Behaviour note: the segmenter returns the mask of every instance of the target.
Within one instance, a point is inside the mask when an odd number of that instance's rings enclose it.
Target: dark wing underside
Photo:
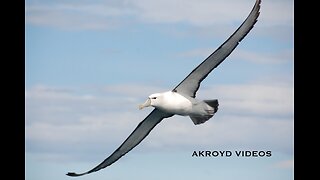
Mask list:
[[[97,166],[91,170],[83,173],[78,174],[73,172],[70,172],[66,174],[69,176],[80,176],[94,172],[104,168],[110,165],[115,162],[124,155],[140,143],[150,132],[155,126],[165,118],[170,117],[173,115],[171,114],[167,114],[163,112],[156,109],[154,109],[143,121],[139,123],[139,124],[136,128],[130,135],[121,145],[120,147],[113,152],[110,156]]]
[[[222,45],[207,58],[188,75],[180,84],[173,89],[173,91],[193,97],[195,97],[197,91],[203,79],[205,79],[209,73],[221,63],[226,57],[230,55],[232,51],[236,48],[239,43],[249,32],[253,27],[256,22],[258,17],[260,13],[259,12],[261,0],[257,0],[252,10],[246,19],[241,25]]]
[[[205,60],[188,75],[179,85],[174,88],[174,91],[193,97],[195,97],[196,92],[199,88],[201,81],[216,67],[235,49],[238,44],[246,35],[253,27],[259,15],[260,4],[261,0],[257,0],[255,5],[247,18],[237,30],[214,52]],[[165,118],[173,116],[173,114],[167,114],[159,110],[154,109],[136,128],[125,141],[121,144],[119,148],[115,150],[112,154],[96,167],[86,172],[78,174],[73,172],[66,173],[69,176],[80,176],[94,172],[104,168],[112,164],[140,143],[150,132],[155,126]]]

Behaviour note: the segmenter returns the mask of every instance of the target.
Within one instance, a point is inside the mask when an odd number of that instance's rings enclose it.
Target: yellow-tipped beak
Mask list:
[[[140,105],[139,104],[139,108],[140,110],[146,107],[149,107],[151,104],[151,100],[148,98],[145,103],[144,103]]]

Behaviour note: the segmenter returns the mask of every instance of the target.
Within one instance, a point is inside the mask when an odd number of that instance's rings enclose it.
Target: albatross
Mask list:
[[[219,104],[217,99],[211,100],[200,100],[195,98],[201,82],[207,77],[210,72],[226,59],[237,46],[241,40],[245,37],[254,26],[257,21],[259,14],[261,0],[256,0],[255,4],[249,15],[233,34],[219,47],[199,65],[183,80],[174,88],[170,91],[152,94],[147,98],[146,102],[140,105],[139,109],[152,106],[154,108],[150,114],[142,121],[138,125],[125,141],[108,157],[102,162],[92,169],[83,173],[68,172],[67,176],[80,176],[92,173],[98,171],[111,165],[135,147],[150,133],[153,128],[165,118],[173,117],[174,115],[189,116],[194,124],[196,125],[204,123],[214,116],[218,109]]]

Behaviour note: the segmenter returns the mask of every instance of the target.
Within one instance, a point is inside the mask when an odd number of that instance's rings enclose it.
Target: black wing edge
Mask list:
[[[213,55],[227,43],[238,31],[247,20],[250,16],[252,12],[256,9],[257,9],[255,22],[253,24],[245,34],[239,40],[236,46],[231,50],[229,54],[228,54],[217,64],[213,67],[212,67],[210,71],[199,80],[197,86],[196,90],[194,91],[192,97],[194,98],[200,86],[200,84],[202,81],[202,80],[206,78],[210,72],[226,59],[238,45],[242,40],[251,30],[254,26],[257,21],[258,16],[259,18],[260,12],[259,13],[260,8],[261,0],[256,0],[255,4],[250,12],[248,16],[243,22],[231,36],[221,45],[211,54],[199,65],[182,81],[171,91],[176,92],[177,92],[177,88],[193,73],[208,59]]]
[[[66,174],[67,176],[76,177],[81,176],[95,172],[108,166],[114,163],[128,152],[138,145],[151,131],[153,128],[165,118],[167,118],[173,116],[173,114],[167,114],[157,109],[155,109],[142,121],[141,121],[135,129],[120,146],[106,159],[101,163],[92,169],[86,172],[82,173],[69,172]],[[113,157],[113,155],[115,155],[127,141],[136,131],[143,123],[144,122],[152,115],[156,114],[157,113],[163,113],[160,115],[162,115],[154,125],[154,126],[150,128],[148,133],[138,142],[124,153],[122,154],[111,162],[107,163],[107,161]]]

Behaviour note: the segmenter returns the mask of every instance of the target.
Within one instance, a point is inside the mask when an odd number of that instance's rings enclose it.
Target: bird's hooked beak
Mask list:
[[[145,101],[147,102],[143,102],[145,103],[139,105],[139,108],[140,110],[146,107],[152,106],[151,105],[151,99],[149,98]]]

